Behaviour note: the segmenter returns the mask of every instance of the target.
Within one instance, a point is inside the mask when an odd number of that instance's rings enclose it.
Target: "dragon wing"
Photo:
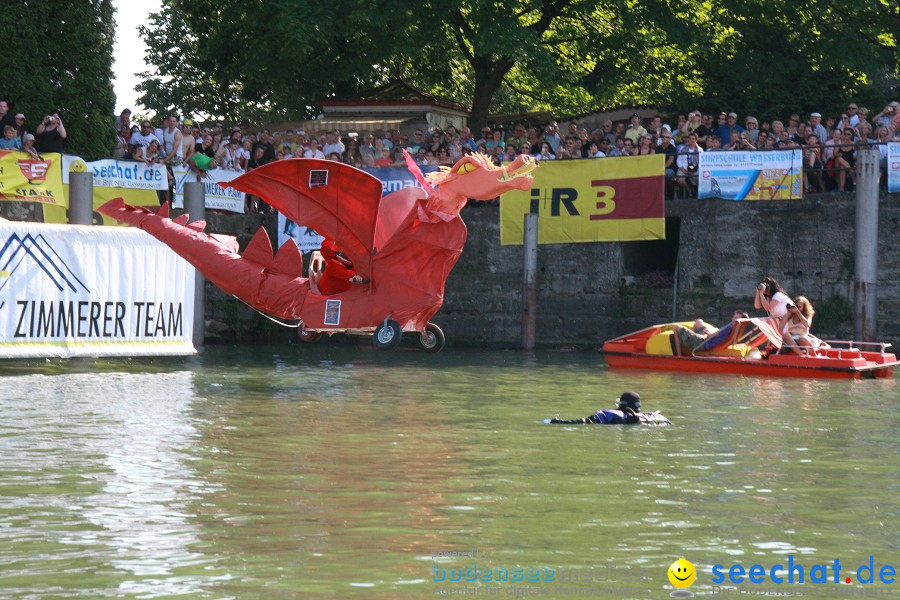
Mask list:
[[[258,196],[296,223],[310,227],[323,236],[334,239],[355,265],[357,272],[366,277],[370,275],[376,225],[382,193],[382,181],[369,174],[346,164],[318,159],[288,159],[269,163],[221,185]]]

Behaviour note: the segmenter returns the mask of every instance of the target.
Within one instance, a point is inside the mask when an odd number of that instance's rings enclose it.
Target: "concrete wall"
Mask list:
[[[672,318],[674,300],[676,319],[703,318],[717,324],[726,322],[736,307],[752,312],[754,286],[765,274],[777,277],[791,295],[808,295],[817,310],[813,331],[822,337],[851,337],[853,329],[852,313],[854,254],[855,195],[849,194],[818,195],[799,201],[765,202],[733,202],[718,200],[675,200],[666,204],[670,230],[679,228],[678,241],[541,245],[538,254],[538,346],[597,346],[602,340]],[[445,331],[449,345],[518,346],[521,334],[522,276],[523,247],[499,245],[499,205],[464,208],[462,215],[470,231],[465,250],[447,282],[444,306],[434,319]],[[900,194],[881,195],[879,244],[878,337],[891,342],[900,341],[900,246],[892,238],[900,218]],[[292,340],[295,332],[279,326],[208,284],[207,295],[207,343]],[[237,236],[243,248],[260,225],[267,227],[274,240],[276,216],[212,214],[208,214],[209,230]],[[28,205],[1,203],[0,214],[18,220],[31,220]],[[674,269],[655,270],[654,263],[674,263],[677,252],[677,294],[673,294],[675,279]]]

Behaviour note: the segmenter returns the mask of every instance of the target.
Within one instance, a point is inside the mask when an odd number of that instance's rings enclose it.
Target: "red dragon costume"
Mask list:
[[[397,343],[402,331],[428,332],[429,320],[443,304],[445,281],[463,249],[467,233],[459,212],[469,198],[487,201],[511,189],[529,190],[533,181],[529,173],[538,165],[526,154],[505,167],[494,166],[486,156],[475,154],[463,157],[453,166],[424,176],[407,155],[407,165],[424,187],[408,187],[382,197],[382,182],[366,172],[344,164],[316,159],[292,159],[272,162],[221,185],[261,197],[292,221],[310,227],[337,244],[362,280],[335,294],[315,293],[303,271],[302,256],[294,242],[285,243],[275,256],[266,229],[260,229],[240,256],[235,237],[204,233],[205,222],[188,223],[188,214],[170,220],[168,204],[156,211],[127,205],[121,198],[113,199],[98,209],[101,213],[143,229],[173,249],[221,289],[262,312],[284,319],[300,320],[304,329],[312,331],[375,331],[376,345],[387,348]]]

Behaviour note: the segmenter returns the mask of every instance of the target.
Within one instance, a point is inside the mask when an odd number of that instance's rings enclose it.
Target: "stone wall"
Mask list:
[[[855,199],[853,194],[816,195],[800,201],[734,202],[718,200],[676,200],[667,203],[669,241],[541,245],[538,252],[538,312],[536,341],[539,346],[598,346],[602,340],[659,322],[677,320],[703,318],[717,324],[727,321],[735,308],[752,311],[754,287],[763,276],[772,275],[793,295],[808,295],[817,310],[813,331],[822,337],[848,337],[852,335]],[[519,346],[521,333],[523,247],[499,245],[499,205],[465,208],[462,214],[470,232],[466,247],[446,286],[445,305],[433,320],[444,329],[449,345]],[[879,338],[892,342],[900,340],[900,245],[892,239],[900,217],[900,194],[882,194],[880,207],[878,313]],[[207,343],[293,340],[295,331],[281,327],[207,284]],[[275,239],[276,216],[209,214],[208,230],[237,236],[243,249],[260,226],[265,226]],[[27,221],[35,210],[15,203],[2,203],[2,216]],[[342,343],[337,335],[328,343]]]

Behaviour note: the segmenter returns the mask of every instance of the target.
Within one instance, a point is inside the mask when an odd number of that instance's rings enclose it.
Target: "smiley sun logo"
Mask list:
[[[672,585],[680,590],[672,592],[671,596],[686,597],[692,597],[693,593],[685,589],[692,585],[696,579],[697,573],[696,569],[693,564],[684,558],[680,558],[671,565],[667,572],[668,578]]]

